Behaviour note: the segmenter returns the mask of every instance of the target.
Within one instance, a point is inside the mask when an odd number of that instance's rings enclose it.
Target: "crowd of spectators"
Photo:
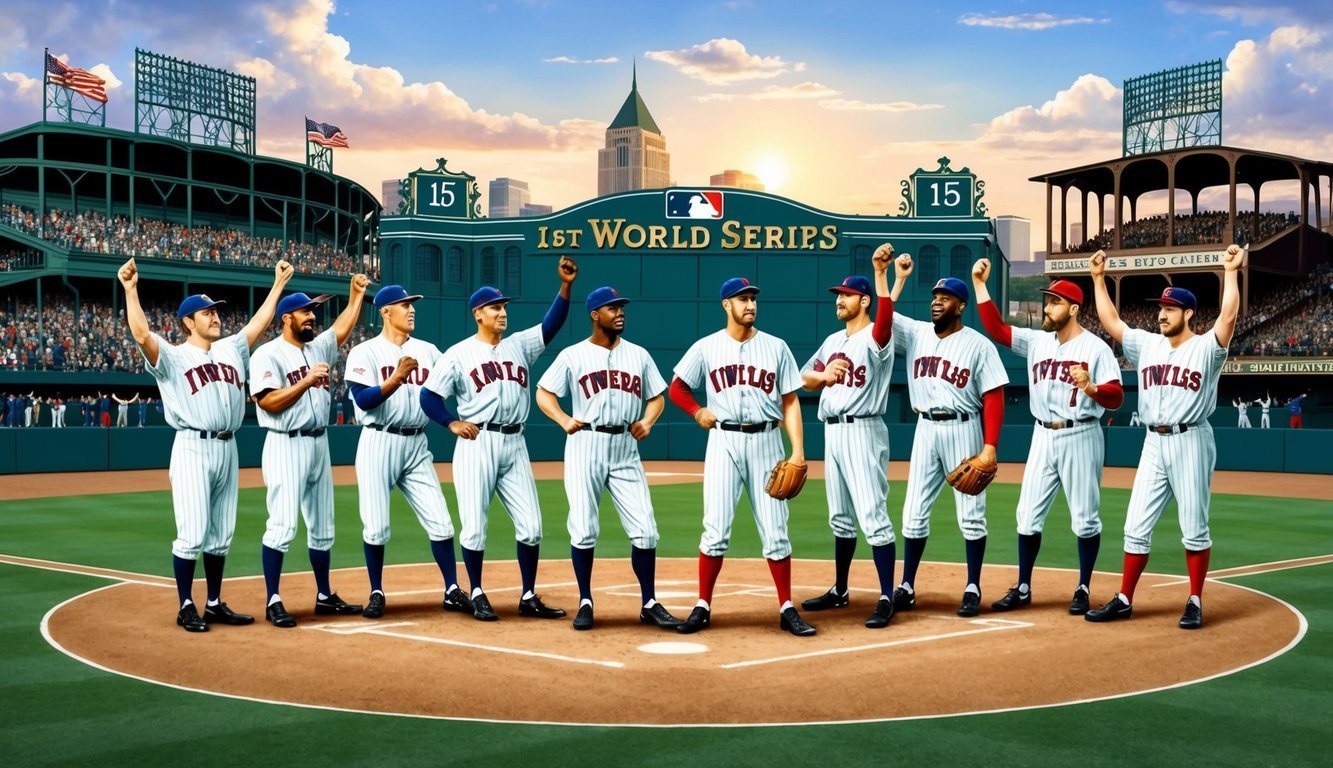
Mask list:
[[[1238,334],[1232,350],[1239,355],[1274,356],[1320,356],[1333,355],[1333,265],[1322,264],[1303,280],[1285,283],[1264,296],[1259,302],[1252,302],[1250,315],[1238,325]]]
[[[1222,244],[1228,217],[1227,211],[1202,211],[1195,215],[1175,215],[1174,245]],[[1234,242],[1245,244],[1264,240],[1299,222],[1299,216],[1294,212],[1285,213],[1263,212],[1259,214],[1257,237],[1252,233],[1256,215],[1252,212],[1237,212]],[[1168,215],[1160,214],[1128,222],[1121,227],[1122,249],[1167,246]],[[1071,244],[1071,251],[1088,253],[1113,248],[1116,229],[1111,228],[1078,244]]]
[[[41,215],[25,206],[6,203],[0,211],[0,224],[47,240],[63,248],[88,252],[150,258],[251,266],[270,266],[281,257],[292,263],[298,273],[343,275],[366,271],[369,267],[358,256],[339,250],[328,244],[312,245],[289,241],[284,245],[282,238],[252,236],[234,229],[212,227],[206,224],[189,227],[182,224],[139,216],[132,221],[122,214],[109,217],[98,211],[82,211],[71,214],[54,208]],[[375,274],[367,273],[373,280],[379,280],[376,269]]]
[[[44,262],[43,255],[37,251],[8,248],[0,251],[0,272],[41,267]]]

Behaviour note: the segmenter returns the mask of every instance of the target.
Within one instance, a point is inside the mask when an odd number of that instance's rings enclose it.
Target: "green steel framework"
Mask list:
[[[136,128],[138,132],[189,142],[221,147],[251,155],[255,153],[256,115],[256,82],[253,78],[135,48]]]
[[[106,104],[87,97],[61,85],[50,82],[50,74],[46,68],[46,61],[50,50],[45,48],[43,59],[43,80],[44,88],[43,121],[47,121],[49,112],[54,111],[60,122],[105,127],[106,121]]]
[[[1153,153],[1172,149],[1220,145],[1222,141],[1222,60],[1217,60],[1169,69],[1124,81],[1122,150],[1124,156]]]

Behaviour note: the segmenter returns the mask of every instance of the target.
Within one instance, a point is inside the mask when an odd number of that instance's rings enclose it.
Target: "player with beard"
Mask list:
[[[1016,512],[1018,540],[1018,579],[1005,596],[991,605],[993,610],[1006,611],[1030,605],[1032,598],[1030,582],[1041,543],[1045,520],[1060,487],[1064,489],[1079,554],[1079,578],[1068,611],[1080,616],[1089,610],[1089,586],[1100,545],[1100,485],[1106,452],[1099,419],[1106,410],[1120,407],[1124,397],[1118,362],[1108,345],[1100,338],[1084,329],[1079,321],[1085,297],[1081,288],[1069,280],[1057,280],[1041,292],[1046,294],[1041,331],[1013,327],[1005,323],[986,286],[991,267],[989,259],[979,259],[973,267],[972,280],[981,320],[990,337],[1026,359],[1031,412],[1036,421]]]

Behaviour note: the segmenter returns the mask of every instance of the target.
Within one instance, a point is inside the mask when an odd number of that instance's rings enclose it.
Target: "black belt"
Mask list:
[[[780,422],[775,420],[756,423],[717,422],[717,426],[720,430],[746,433],[757,433],[766,431],[777,426]]]
[[[575,431],[589,430],[600,433],[609,434],[622,434],[628,431],[628,427],[623,425],[595,425],[585,424]]]
[[[514,434],[519,432],[523,429],[523,424],[500,424],[492,422],[479,425],[479,429],[506,434]]]
[[[1166,435],[1181,433],[1185,433],[1189,429],[1191,425],[1181,423],[1174,425],[1149,425],[1146,427],[1148,431]]]
[[[288,431],[282,430],[270,429],[269,431],[279,434],[283,434],[289,437],[319,437],[325,434],[326,429],[322,427],[318,428],[302,429]]]
[[[853,423],[857,421],[862,421],[877,418],[877,416],[859,415],[847,415],[843,416],[832,416],[823,418],[826,424]]]
[[[1066,419],[1048,422],[1038,420],[1036,423],[1048,429],[1055,430],[1074,427],[1078,424],[1082,424],[1091,423],[1097,421],[1097,417],[1085,417],[1075,420]]]
[[[424,432],[426,427],[400,427],[375,424],[364,424],[365,427],[376,431],[381,431],[396,435],[409,436],[413,436]]]
[[[970,414],[964,413],[960,414],[952,411],[928,411],[919,413],[921,417],[932,421],[943,421],[958,420],[962,422],[967,422],[971,418]]]
[[[215,439],[225,441],[233,439],[235,432],[230,430],[218,431],[184,430],[186,432],[197,435],[203,439]]]

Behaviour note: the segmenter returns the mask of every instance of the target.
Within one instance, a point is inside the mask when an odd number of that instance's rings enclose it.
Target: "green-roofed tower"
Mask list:
[[[607,129],[605,147],[598,152],[598,196],[633,190],[670,187],[670,158],[665,145],[665,139],[638,90],[637,83],[637,64],[632,71],[631,90],[620,110]]]

